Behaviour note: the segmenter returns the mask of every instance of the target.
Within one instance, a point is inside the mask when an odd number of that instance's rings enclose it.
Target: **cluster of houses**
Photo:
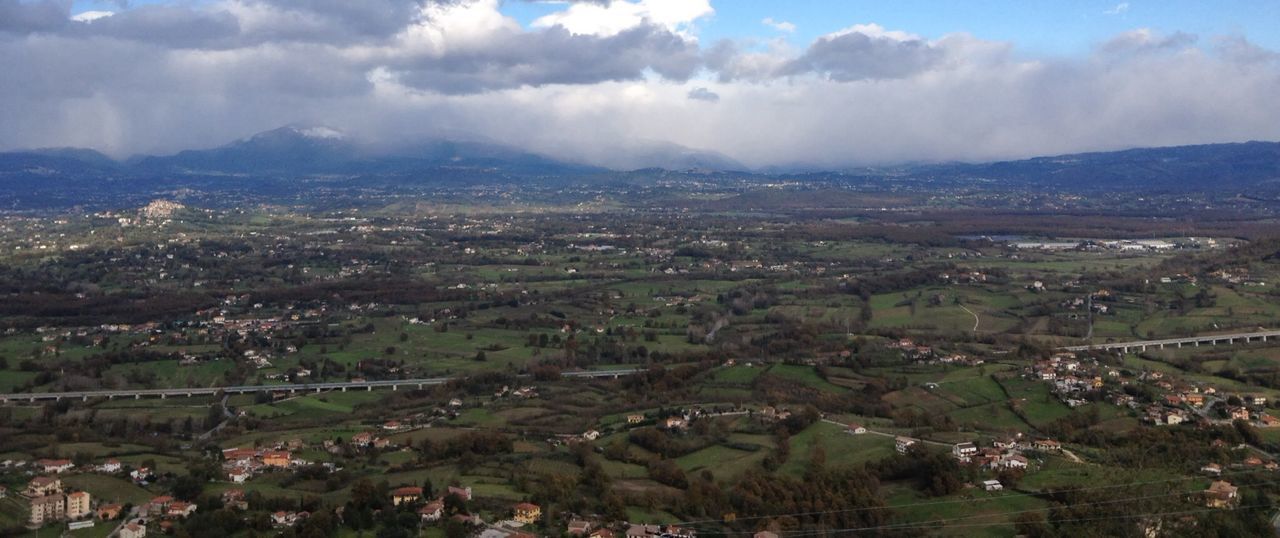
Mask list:
[[[229,481],[236,483],[242,483],[250,479],[256,474],[273,470],[280,470],[309,465],[307,461],[294,457],[289,450],[275,449],[241,448],[229,448],[222,451],[223,460],[222,469]]]
[[[1113,404],[1134,410],[1146,423],[1159,426],[1169,426],[1198,421],[1251,421],[1256,427],[1268,428],[1280,426],[1280,419],[1266,412],[1267,396],[1260,394],[1246,394],[1238,396],[1240,405],[1230,405],[1225,402],[1234,401],[1232,396],[1220,393],[1214,386],[1189,383],[1159,371],[1147,371],[1131,374],[1116,368],[1100,365],[1095,359],[1087,357],[1081,358],[1070,352],[1061,352],[1031,365],[1026,372],[1027,377],[1040,380],[1051,385],[1051,391],[1062,401],[1072,408],[1087,405],[1091,400],[1086,394],[1101,393],[1101,397]],[[1155,401],[1141,401],[1123,387],[1140,385],[1149,387],[1162,395]],[[1221,407],[1221,418],[1215,419],[1210,415],[1210,408],[1216,401]]]

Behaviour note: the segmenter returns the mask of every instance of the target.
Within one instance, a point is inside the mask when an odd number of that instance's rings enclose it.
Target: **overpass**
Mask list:
[[[1226,344],[1233,344],[1238,341],[1246,343],[1257,341],[1266,342],[1270,338],[1280,338],[1280,330],[1261,330],[1261,331],[1164,339],[1070,346],[1059,348],[1068,351],[1117,350],[1126,353],[1132,350],[1146,351],[1148,347],[1163,349],[1167,346],[1178,348],[1185,346],[1192,346]]]
[[[0,403],[20,401],[33,402],[44,400],[78,399],[85,401],[91,398],[128,398],[139,399],[145,397],[188,397],[220,394],[248,394],[264,392],[311,392],[361,390],[371,391],[375,388],[389,388],[394,391],[402,386],[412,389],[420,389],[430,386],[440,385],[457,378],[447,377],[430,378],[306,383],[266,385],[248,385],[212,387],[148,389],[96,390],[60,392],[0,393]],[[632,368],[611,370],[562,372],[560,377],[575,379],[615,378],[640,372],[644,369]]]

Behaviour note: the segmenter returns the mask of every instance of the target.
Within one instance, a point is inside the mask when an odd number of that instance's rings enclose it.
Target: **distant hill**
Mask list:
[[[1193,190],[1228,187],[1238,188],[1264,184],[1280,184],[1280,142],[1248,142],[1240,143],[1133,149],[1111,152],[1084,153],[980,164],[952,164],[920,166],[909,169],[912,176],[940,179],[961,180],[985,179],[1063,187],[1117,189],[1152,188],[1179,190]]]
[[[597,182],[648,184],[666,180],[695,179],[701,181],[754,182],[795,181],[819,186],[825,183],[856,184],[864,190],[933,189],[954,186],[991,189],[1032,187],[1074,192],[1107,190],[1182,192],[1229,189],[1249,195],[1249,191],[1280,192],[1280,142],[1255,142],[1139,149],[1054,156],[1004,162],[931,164],[835,171],[753,172],[723,155],[660,143],[632,147],[636,168],[623,172],[565,161],[498,144],[455,140],[412,141],[393,147],[377,147],[360,143],[335,129],[319,126],[286,126],[209,149],[183,151],[173,155],[136,157],[122,163],[90,149],[56,148],[0,153],[0,208],[56,207],[111,204],[128,195],[143,200],[158,194],[179,191],[210,194],[233,191],[243,196],[333,196],[361,188],[380,193],[425,185],[541,184]],[[767,190],[707,203],[708,207],[738,208],[841,207],[854,202],[838,190],[776,194]],[[324,181],[325,191],[316,191],[314,181]]]

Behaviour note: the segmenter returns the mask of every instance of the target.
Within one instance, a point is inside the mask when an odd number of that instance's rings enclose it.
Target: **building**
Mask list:
[[[404,503],[411,503],[416,502],[422,498],[423,488],[409,486],[411,487],[401,487],[394,490],[391,493],[393,504],[397,506]]]
[[[264,465],[273,467],[286,468],[290,466],[291,456],[288,451],[268,451],[263,454],[262,460]]]
[[[531,503],[520,503],[514,506],[514,515],[513,519],[518,522],[526,524],[535,524],[541,517],[541,510],[539,506]]]
[[[37,465],[41,467],[45,472],[54,473],[60,473],[68,471],[74,467],[74,463],[70,460],[66,459],[42,459],[37,461]]]
[[[451,486],[447,487],[447,495],[454,495],[464,501],[472,501],[472,489],[469,487],[462,488]]]
[[[769,531],[761,531],[754,534],[752,538],[779,538],[779,534]]]
[[[984,490],[989,492],[992,491],[999,491],[1003,489],[1003,485],[997,480],[987,480],[983,482]]]
[[[917,440],[912,438],[901,436],[895,437],[895,443],[896,451],[900,454],[905,454],[909,451],[911,447],[917,443]]]
[[[953,456],[958,460],[964,462],[968,462],[972,457],[978,453],[977,447],[971,442],[964,442],[953,445]]]
[[[847,425],[847,433],[858,435],[867,433],[867,429],[863,425],[856,423],[851,423]]]
[[[122,528],[118,534],[119,538],[145,538],[146,534],[146,527],[135,521],[127,524]]]
[[[1236,501],[1238,492],[1238,488],[1225,481],[1218,480],[1213,482],[1204,492],[1206,506],[1213,508],[1226,508],[1232,506]]]
[[[180,501],[175,501],[170,503],[166,511],[166,515],[173,518],[187,518],[197,510],[197,505],[193,503],[189,503]]]
[[[588,534],[593,526],[590,521],[576,519],[572,519],[567,526],[566,532],[572,536],[584,536]]]
[[[8,489],[6,486],[0,485],[0,499],[6,498],[8,493]]]
[[[101,472],[113,474],[122,471],[122,465],[120,461],[115,459],[110,459],[100,466],[99,469]]]
[[[30,523],[34,526],[40,526],[47,522],[60,520],[65,517],[66,504],[64,495],[59,494],[55,494],[32,498],[30,502]]]
[[[96,515],[99,519],[106,520],[113,520],[119,518],[123,508],[121,504],[112,503],[110,504],[100,505],[96,511]]]
[[[629,414],[626,418],[628,424],[637,424],[643,422],[645,417],[641,414]]]
[[[433,522],[438,521],[442,518],[444,506],[442,502],[438,501],[432,501],[422,506],[418,511],[419,514],[423,522]]]
[[[64,491],[60,479],[53,477],[41,476],[33,479],[29,482],[26,490],[25,495],[29,497],[40,497],[49,495],[60,494]]]
[[[66,517],[73,519],[78,519],[92,514],[91,505],[91,497],[89,493],[84,491],[79,491],[66,495],[65,507]]]

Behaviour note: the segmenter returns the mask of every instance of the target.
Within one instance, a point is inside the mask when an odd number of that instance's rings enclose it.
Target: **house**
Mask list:
[[[615,538],[615,532],[607,528],[600,528],[591,532],[588,536],[588,538]]]
[[[84,491],[80,491],[71,493],[66,496],[65,505],[66,517],[73,519],[78,519],[92,514],[91,505],[91,497],[89,493]]]
[[[1267,413],[1262,413],[1259,417],[1259,426],[1266,428],[1270,428],[1280,426],[1280,420]]]
[[[1237,498],[1238,488],[1232,485],[1228,481],[1213,481],[1210,486],[1204,491],[1206,506],[1213,508],[1223,508],[1228,507],[1234,504]]]
[[[178,501],[174,501],[167,506],[166,515],[175,518],[186,518],[195,512],[197,508],[197,504]]]
[[[1233,407],[1229,409],[1229,418],[1232,420],[1249,420],[1250,416],[1248,409],[1243,407]]]
[[[170,504],[174,501],[173,497],[165,495],[155,497],[143,506],[145,512],[152,515],[160,515],[164,514]]]
[[[1221,464],[1214,463],[1210,463],[1203,466],[1200,470],[1206,474],[1217,476],[1221,474],[1222,470]]]
[[[1017,454],[1006,457],[1001,460],[1000,465],[1006,468],[1013,469],[1026,469],[1028,466],[1028,461],[1026,457]]]
[[[8,489],[6,486],[0,485],[0,499],[6,498],[8,493]]]
[[[518,522],[526,524],[535,524],[541,517],[541,508],[537,505],[528,502],[515,505],[514,510],[514,515],[513,519]]]
[[[399,421],[391,420],[384,423],[382,427],[384,430],[391,431],[396,431],[400,430],[403,426]]]
[[[115,459],[109,459],[98,468],[100,472],[112,474],[122,471],[122,465],[120,461]]]
[[[423,487],[401,487],[394,490],[391,493],[393,504],[397,506],[403,503],[412,503],[421,499],[423,492]]]
[[[761,531],[754,534],[752,538],[779,538],[779,534],[769,531]]]
[[[245,492],[240,489],[228,489],[222,493],[221,499],[225,507],[242,510],[248,510],[248,505],[245,499]]]
[[[1054,440],[1045,439],[1043,440],[1038,440],[1033,443],[1033,448],[1042,451],[1057,451],[1061,450],[1061,444]]]
[[[442,518],[444,506],[442,502],[438,501],[432,501],[419,508],[418,513],[423,522],[433,522],[438,521]]]
[[[361,447],[368,447],[373,441],[374,437],[372,433],[364,432],[355,434],[351,438],[351,444]]]
[[[977,447],[971,442],[964,442],[953,445],[953,455],[956,459],[967,463],[972,457],[978,453]]]
[[[1003,489],[1003,485],[997,480],[987,480],[982,483],[985,491],[999,491]]]
[[[234,483],[243,483],[252,477],[252,471],[245,467],[236,467],[228,471],[228,479]]]
[[[231,448],[229,449],[224,449],[222,452],[224,460],[234,462],[251,462],[257,455],[257,451],[252,448]]]
[[[454,495],[464,501],[472,501],[472,491],[471,487],[459,488],[460,487],[448,486],[446,495]]]
[[[590,521],[575,519],[571,519],[567,526],[566,532],[572,536],[583,536],[587,535],[593,526]]]
[[[263,454],[262,461],[264,465],[273,467],[286,468],[290,466],[291,456],[288,451],[268,451]]]
[[[151,470],[146,467],[140,467],[130,472],[130,477],[135,483],[144,484],[151,476]]]
[[[662,423],[663,427],[669,429],[680,429],[685,427],[687,423],[684,418],[678,417],[667,417]]]
[[[658,525],[636,524],[631,524],[628,528],[625,534],[627,538],[647,538],[657,536],[660,534],[661,530]]]
[[[463,401],[457,398],[452,398],[448,403],[449,406],[455,408],[460,407],[463,405]]]
[[[846,430],[848,433],[857,435],[864,434],[868,431],[863,425],[856,423],[849,423]]]
[[[121,504],[112,503],[99,506],[96,511],[96,517],[102,520],[113,520],[119,518],[123,508]]]
[[[29,521],[34,526],[40,526],[47,522],[59,520],[65,516],[65,497],[60,494],[55,494],[32,498],[30,502],[30,508]]]
[[[917,440],[912,438],[901,436],[895,437],[895,445],[896,449],[899,454],[906,454],[912,446],[916,444]]]
[[[39,497],[48,495],[61,494],[63,490],[61,480],[55,477],[40,476],[33,479],[29,482],[26,490],[25,495],[29,497]]]
[[[71,470],[74,466],[73,461],[66,459],[41,459],[37,461],[37,465],[43,468],[43,472],[54,473],[61,473]]]
[[[595,430],[589,430],[582,435],[583,440],[592,441],[597,440],[601,435],[599,431]]]
[[[297,521],[297,514],[293,512],[278,511],[273,513],[271,517],[273,525],[278,526],[293,526]]]
[[[146,527],[135,521],[127,524],[120,530],[118,534],[119,538],[145,538],[146,534]]]
[[[626,418],[628,424],[637,424],[643,422],[645,417],[641,414],[629,414]]]

